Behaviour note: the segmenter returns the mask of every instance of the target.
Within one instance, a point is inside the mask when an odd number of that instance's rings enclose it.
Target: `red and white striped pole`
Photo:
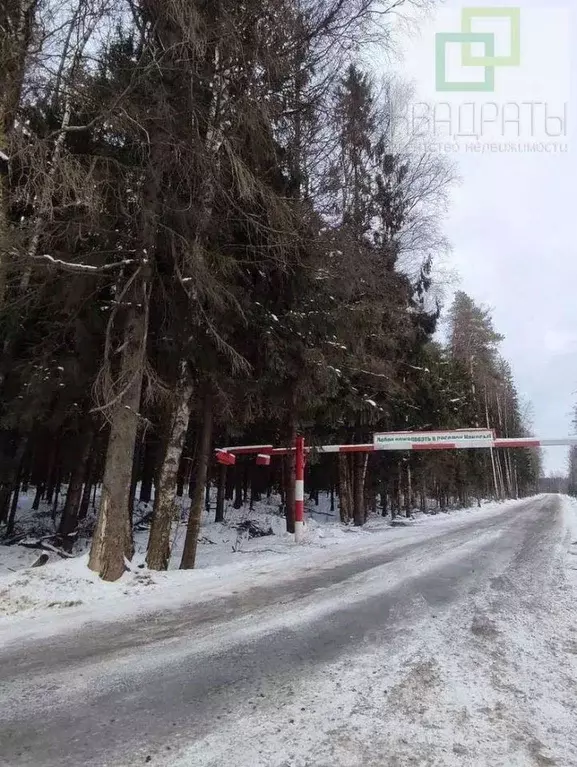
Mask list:
[[[295,444],[295,542],[299,543],[302,541],[304,529],[304,477],[305,455],[305,445],[303,437],[297,436]]]

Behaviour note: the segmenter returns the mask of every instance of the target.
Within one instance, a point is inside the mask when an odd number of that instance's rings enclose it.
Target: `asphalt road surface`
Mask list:
[[[131,621],[89,625],[79,632],[33,641],[12,642],[0,650],[0,764],[10,767],[88,767],[177,764],[177,754],[206,738],[230,737],[230,722],[249,713],[256,721],[281,720],[287,723],[275,729],[278,742],[290,737],[294,720],[282,716],[284,707],[295,708],[289,692],[334,664],[387,646],[393,656],[416,628],[438,621],[450,642],[451,624],[481,592],[490,594],[507,615],[507,599],[525,600],[525,610],[538,612],[555,575],[551,562],[565,532],[559,498],[550,495],[511,507],[489,517],[471,518],[454,528],[400,546],[387,543],[340,563],[336,549],[334,565],[320,571],[311,570],[288,582],[256,587],[246,593]],[[200,752],[179,764],[220,764],[219,758]],[[521,587],[537,578],[541,584],[524,594]],[[261,764],[291,764],[269,755]],[[331,764],[312,757],[301,764]],[[490,624],[479,624],[477,634],[490,630]],[[236,766],[245,765],[240,749]]]

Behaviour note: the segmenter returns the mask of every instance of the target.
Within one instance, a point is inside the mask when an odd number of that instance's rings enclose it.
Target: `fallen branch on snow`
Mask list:
[[[18,543],[18,545],[31,549],[38,549],[48,551],[56,554],[64,559],[76,558],[74,554],[70,554],[48,542],[44,539],[39,539],[37,540],[29,541],[23,540]]]

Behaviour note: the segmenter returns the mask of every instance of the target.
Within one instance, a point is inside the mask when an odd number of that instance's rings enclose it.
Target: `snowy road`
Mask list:
[[[312,562],[286,582],[275,578],[227,597],[128,621],[94,625],[47,638],[12,642],[0,650],[0,765],[40,767],[129,767],[143,764],[190,767],[234,765],[238,767],[369,767],[373,765],[478,765],[515,767],[577,764],[577,611],[574,588],[567,565],[577,553],[568,525],[569,503],[550,495],[443,527],[417,532],[404,543],[394,540],[358,550],[317,569]]]

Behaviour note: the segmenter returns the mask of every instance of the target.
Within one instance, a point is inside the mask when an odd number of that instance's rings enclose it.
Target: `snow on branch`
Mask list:
[[[46,254],[33,256],[34,260],[41,261],[66,271],[80,273],[89,273],[98,274],[103,273],[135,263],[134,259],[125,259],[114,263],[97,266],[79,263],[73,263],[58,259]]]

